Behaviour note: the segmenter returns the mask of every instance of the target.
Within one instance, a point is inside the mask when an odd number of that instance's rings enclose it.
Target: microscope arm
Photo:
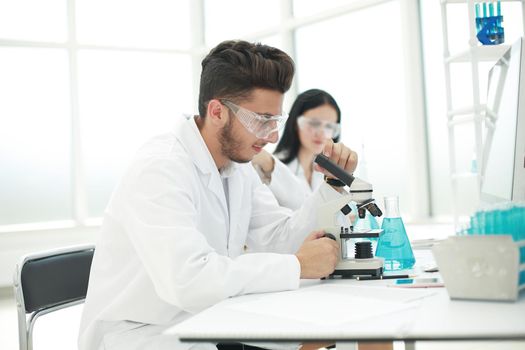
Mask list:
[[[346,203],[342,204],[339,208],[330,208],[334,210],[333,213],[336,213],[350,201],[355,201],[357,204],[359,217],[364,218],[365,214],[365,210],[367,210],[374,216],[381,216],[382,213],[375,203],[372,197],[373,189],[371,184],[346,172],[346,171],[333,162],[327,157],[322,154],[318,154],[313,162],[315,162],[335,176],[349,187],[349,198],[346,198]],[[338,204],[333,203],[337,207]]]

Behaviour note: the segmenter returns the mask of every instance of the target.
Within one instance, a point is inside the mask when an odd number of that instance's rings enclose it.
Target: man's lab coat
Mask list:
[[[154,138],[141,149],[114,192],[106,210],[92,265],[89,286],[82,319],[79,340],[79,349],[131,349],[135,340],[126,336],[134,328],[139,329],[146,324],[162,330],[187,318],[193,314],[229,297],[251,293],[298,289],[300,277],[300,265],[294,254],[310,232],[316,229],[316,208],[318,204],[336,198],[341,195],[325,184],[304,201],[302,208],[294,212],[279,206],[272,194],[261,182],[251,164],[232,164],[220,174],[202,138],[193,118],[180,121],[172,133]],[[171,342],[164,339],[165,349],[184,349],[176,338]]]

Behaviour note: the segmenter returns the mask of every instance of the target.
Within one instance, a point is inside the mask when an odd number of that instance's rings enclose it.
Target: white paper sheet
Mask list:
[[[322,285],[294,291],[276,293],[233,305],[229,307],[240,311],[261,314],[269,316],[295,320],[327,326],[360,321],[364,319],[409,309],[418,305],[417,300],[431,295],[436,292],[421,290],[410,290],[344,285]]]

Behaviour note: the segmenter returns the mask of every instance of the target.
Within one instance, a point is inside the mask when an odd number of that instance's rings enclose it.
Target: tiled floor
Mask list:
[[[81,311],[81,306],[76,306],[69,309],[62,310],[54,315],[48,315],[41,318],[35,327],[34,334],[35,343],[34,350],[74,350],[76,347],[76,333],[78,329],[78,322]],[[14,350],[18,349],[18,340],[17,313],[14,298],[10,288],[0,289],[0,350]],[[525,342],[418,342],[416,345],[416,350],[525,350]],[[403,350],[405,346],[400,342],[394,343],[394,350]],[[66,330],[64,328],[63,318],[75,321],[67,323]],[[61,324],[60,330],[55,327],[56,324]]]

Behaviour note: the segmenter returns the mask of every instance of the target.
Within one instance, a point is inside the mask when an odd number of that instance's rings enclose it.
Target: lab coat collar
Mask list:
[[[182,125],[178,125],[175,132],[176,136],[197,168],[208,181],[207,185],[211,192],[213,192],[219,200],[229,223],[228,252],[232,243],[237,239],[239,216],[241,212],[243,193],[243,185],[244,179],[240,168],[242,164],[231,162],[219,172],[198,128],[194,118],[183,120]],[[221,178],[228,178],[229,204],[227,203]]]
[[[287,164],[288,168],[299,178],[304,182],[304,184],[309,191],[312,192],[320,186],[324,181],[324,174],[320,172],[314,170],[312,174],[311,186],[308,182],[305,175],[303,167],[301,166],[297,157],[296,157]]]
[[[203,179],[207,180],[207,185],[211,192],[215,194],[218,199],[227,218],[232,219],[232,208],[228,209],[228,205],[221,178],[232,177],[229,181],[230,192],[232,192],[231,188],[236,186],[236,184],[232,186],[232,179],[236,177],[234,174],[239,175],[237,170],[239,164],[232,162],[220,172],[219,171],[207,146],[202,137],[194,118],[192,117],[183,121],[181,125],[177,125],[175,134],[199,171],[201,172]],[[230,207],[233,198],[234,200],[238,194],[230,194]],[[236,207],[236,203],[232,206]]]
[[[239,164],[232,162],[221,171],[220,175],[218,170],[211,154],[205,143],[199,130],[194,117],[191,117],[187,119],[185,118],[181,125],[177,125],[175,133],[177,138],[178,138],[185,149],[192,157],[192,161],[203,174],[209,174],[216,173],[218,174],[223,177],[229,177],[237,168]]]

